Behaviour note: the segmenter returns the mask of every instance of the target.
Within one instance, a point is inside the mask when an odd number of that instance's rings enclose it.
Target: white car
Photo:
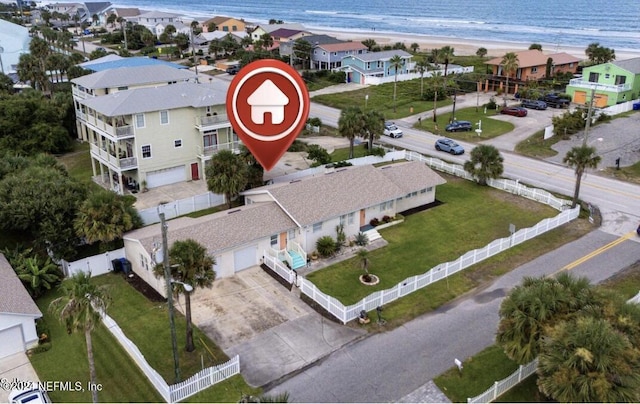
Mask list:
[[[399,138],[403,136],[403,132],[392,122],[385,122],[385,126],[383,134],[392,138]]]
[[[26,403],[31,404],[50,403],[52,402],[49,397],[46,391],[41,390],[37,388],[32,388],[25,390],[14,390],[9,394],[8,399],[9,403],[14,404],[21,404]]]

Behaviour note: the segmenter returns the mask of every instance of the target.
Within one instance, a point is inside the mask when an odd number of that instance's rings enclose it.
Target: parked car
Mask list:
[[[8,398],[8,402],[12,404],[20,404],[27,403],[31,404],[50,403],[52,402],[49,397],[46,391],[42,390],[38,388],[32,388],[25,390],[14,390],[9,394]]]
[[[445,131],[449,132],[470,131],[472,130],[473,126],[471,122],[469,121],[455,121],[445,126]]]
[[[229,75],[234,75],[238,73],[240,69],[241,68],[237,65],[233,65],[235,66],[231,66],[226,69],[226,73],[231,74]]]
[[[527,116],[527,111],[525,108],[519,107],[504,107],[500,112],[501,114],[505,114],[519,117],[523,117]]]
[[[447,138],[439,138],[435,143],[435,149],[439,151],[444,151],[456,155],[460,155],[464,153],[464,148],[451,139]]]
[[[544,101],[547,105],[556,108],[563,108],[568,107],[570,103],[567,99],[562,97],[556,93],[549,93],[539,98],[540,101]]]
[[[539,110],[546,110],[547,106],[546,102],[538,100],[522,100],[521,102],[521,106],[527,108],[529,108]]]
[[[392,122],[386,122],[385,121],[383,134],[392,138],[399,138],[403,136],[403,132]]]

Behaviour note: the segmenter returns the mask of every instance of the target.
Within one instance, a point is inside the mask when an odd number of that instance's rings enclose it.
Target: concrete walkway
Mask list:
[[[10,383],[14,381],[25,381],[36,382],[40,380],[25,352],[22,352],[0,359],[0,387],[0,403],[4,403],[8,402],[8,396],[11,390],[10,386],[5,385],[5,381]]]

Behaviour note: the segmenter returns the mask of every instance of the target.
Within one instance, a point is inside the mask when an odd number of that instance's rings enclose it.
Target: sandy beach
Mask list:
[[[414,42],[419,45],[421,51],[427,51],[445,46],[453,46],[456,55],[462,56],[474,55],[480,46],[486,48],[489,56],[499,57],[508,52],[527,50],[531,43],[479,40],[421,35],[417,34],[394,33],[371,31],[347,31],[327,28],[323,29],[309,28],[313,33],[330,35],[345,40],[361,41],[367,39],[373,39],[381,46],[394,44],[402,41],[408,47]],[[586,58],[585,53],[586,47],[564,46],[556,44],[548,44],[542,43],[542,49],[545,54],[564,52],[579,58]],[[615,49],[616,59],[621,60],[640,57],[640,50]]]

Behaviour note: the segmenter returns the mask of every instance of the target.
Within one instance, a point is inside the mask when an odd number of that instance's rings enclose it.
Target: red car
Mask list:
[[[523,117],[527,116],[527,111],[525,108],[519,107],[504,107],[500,112],[501,114],[505,114],[519,117]]]

